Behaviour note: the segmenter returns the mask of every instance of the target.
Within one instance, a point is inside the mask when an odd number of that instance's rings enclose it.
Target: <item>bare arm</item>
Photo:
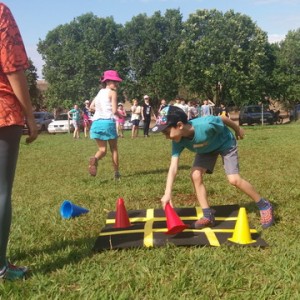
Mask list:
[[[89,110],[91,112],[95,112],[95,99],[93,99],[90,105]]]
[[[208,100],[208,104],[211,106],[215,106],[215,103],[210,100]]]
[[[27,123],[29,130],[29,135],[26,140],[26,143],[30,143],[32,142],[37,138],[38,134],[37,127],[34,119],[32,106],[29,93],[27,81],[24,71],[22,70],[23,71],[19,71],[11,73],[6,74],[14,93],[16,96],[18,100],[21,105],[23,112],[26,118]]]
[[[143,119],[144,121],[144,107],[142,105],[141,110],[142,121]]]
[[[165,192],[164,196],[161,199],[161,200],[163,207],[164,208],[166,204],[172,200],[172,191],[174,182],[177,174],[179,161],[179,157],[172,157],[168,172],[166,185]]]
[[[114,90],[110,90],[110,95],[112,107],[112,113],[116,116],[121,117],[123,116],[119,113],[117,105],[117,92]]]
[[[157,119],[153,109],[152,107],[151,110],[153,116],[155,120]]]
[[[233,129],[235,132],[235,134],[237,139],[243,139],[244,137],[244,130],[238,125],[233,121],[227,117],[225,116],[221,116],[221,118],[224,124],[229,127]]]

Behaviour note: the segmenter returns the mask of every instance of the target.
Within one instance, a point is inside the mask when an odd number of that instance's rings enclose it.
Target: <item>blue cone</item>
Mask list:
[[[78,206],[74,204],[70,201],[69,200],[65,200],[62,204],[60,208],[60,212],[61,216],[65,219],[68,219],[79,216],[82,214],[88,213],[89,211],[88,209]]]

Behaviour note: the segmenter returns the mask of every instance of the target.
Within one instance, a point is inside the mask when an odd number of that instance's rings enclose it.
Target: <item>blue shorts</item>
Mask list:
[[[94,121],[93,120],[90,132],[90,138],[93,139],[106,140],[110,140],[117,139],[118,135],[117,136],[116,123],[114,119],[99,119]]]
[[[139,125],[140,120],[138,119],[134,119],[136,120],[132,120],[132,124],[136,126],[140,126]]]

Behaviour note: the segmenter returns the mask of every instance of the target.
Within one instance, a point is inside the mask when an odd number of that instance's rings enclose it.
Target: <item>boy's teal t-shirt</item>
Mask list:
[[[203,153],[222,152],[231,148],[236,145],[236,141],[233,134],[226,125],[222,121],[221,117],[213,116],[207,116],[205,117],[201,117],[190,120],[188,123],[192,125],[194,129],[195,133],[193,139],[183,138],[178,143],[172,140],[172,156],[178,157],[185,148],[186,148],[193,152],[198,153]]]
[[[78,109],[71,109],[70,112],[72,115],[72,120],[79,121],[80,121],[80,110]]]

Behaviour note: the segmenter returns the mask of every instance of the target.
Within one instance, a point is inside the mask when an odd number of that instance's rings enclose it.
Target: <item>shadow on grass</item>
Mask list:
[[[154,169],[142,171],[135,172],[130,174],[125,174],[121,173],[121,181],[122,179],[123,178],[128,178],[143,175],[144,175],[158,174],[165,173],[167,177],[168,169],[169,168],[164,168],[166,169]],[[88,177],[82,179],[82,182],[85,183],[91,183],[91,180],[94,180],[94,183],[97,184],[103,184],[114,183],[112,182],[117,183],[120,181],[113,179],[115,178],[107,179],[99,179],[97,176],[95,177],[88,176]],[[178,167],[179,170],[187,170],[191,169],[192,166],[184,165]]]
[[[141,171],[137,172],[127,175],[123,176],[122,174],[122,177],[130,177],[139,175],[143,175],[158,174],[165,173],[167,177],[167,174],[169,169],[167,168],[163,168],[165,169],[156,169]],[[179,166],[178,170],[187,170],[191,169],[191,166],[185,165]]]
[[[43,259],[42,263],[30,269],[34,275],[35,273],[45,274],[61,269],[66,265],[79,263],[82,260],[95,254],[92,250],[96,240],[96,237],[90,237],[88,238],[83,238],[76,240],[62,240],[54,242],[50,245],[43,248],[37,248],[29,250],[28,252],[16,251],[14,255],[14,259],[19,260],[27,259],[30,257],[37,257],[37,260]],[[44,256],[48,257],[44,261]]]
[[[121,174],[121,178],[125,178],[134,177],[138,175],[145,175],[158,174],[165,173],[167,177],[168,169],[169,168],[165,168],[163,169],[154,169],[142,171],[135,172],[130,174],[126,174],[126,175]],[[85,183],[90,183],[90,179],[94,179],[95,183],[99,184],[104,184],[109,183],[114,181],[118,182],[112,178],[113,179],[104,179],[100,180],[96,177],[92,177],[90,176],[81,180]],[[191,169],[191,166],[185,165],[179,166],[178,170],[187,170]]]

